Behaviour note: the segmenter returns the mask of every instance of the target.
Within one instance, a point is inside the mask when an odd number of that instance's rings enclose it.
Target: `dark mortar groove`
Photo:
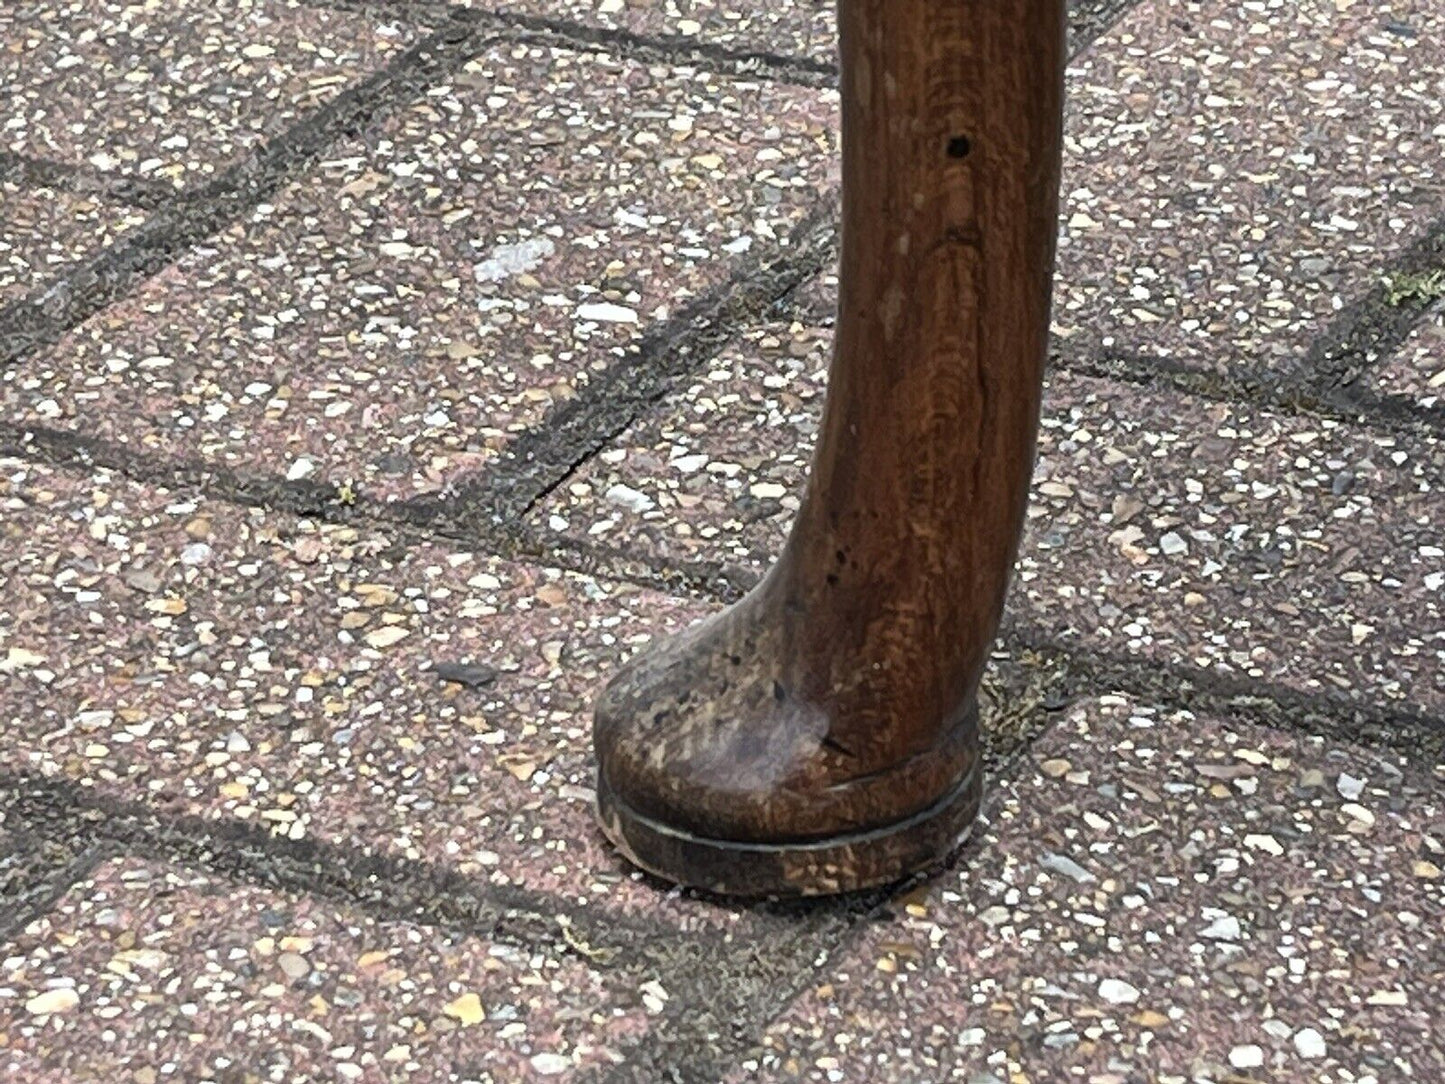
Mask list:
[[[1445,718],[1344,694],[1305,692],[1288,685],[1129,656],[1117,656],[1063,640],[1011,612],[1006,614],[999,644],[1012,652],[1030,652],[1037,656],[1036,665],[1061,665],[1074,683],[1081,680],[1093,688],[1109,687],[1167,706],[1216,715],[1244,715],[1258,724],[1395,750],[1417,760],[1434,757],[1445,761]],[[673,595],[681,594],[720,606],[741,598],[761,578],[753,568],[692,563],[664,566],[643,558],[569,540],[569,565],[594,576],[614,578]]]
[[[1340,311],[1289,374],[1288,378],[1324,397],[1354,384],[1395,351],[1430,309],[1430,298],[1402,298],[1392,302],[1390,280],[1395,277],[1445,269],[1445,218],[1437,219],[1413,244],[1385,269],[1371,291]]]
[[[1188,367],[1171,359],[1122,354],[1097,356],[1054,355],[1051,363],[1059,370],[1075,375],[1118,381],[1153,390],[1164,389],[1207,400],[1296,417],[1312,417],[1372,430],[1387,435],[1432,440],[1445,434],[1445,411],[1351,387],[1316,389],[1301,381],[1270,373],[1229,375]]]
[[[1068,0],[1069,48],[1071,57],[1076,57],[1102,36],[1130,10],[1138,4],[1141,0]]]
[[[674,596],[721,604],[729,604],[742,598],[762,577],[752,566],[702,560],[694,560],[673,564],[651,555],[529,527],[527,549],[549,553],[566,554],[567,567],[598,577],[623,581]]]
[[[449,18],[470,20],[519,43],[590,52],[601,52],[642,63],[695,67],[724,74],[813,87],[833,87],[839,74],[835,63],[811,57],[719,45],[700,38],[677,35],[653,35],[501,9],[477,7],[464,8],[438,0],[307,0],[312,5],[433,26]]]
[[[835,204],[826,199],[791,233],[787,243],[773,248],[765,259],[740,266],[727,282],[689,302],[672,318],[646,333],[628,358],[609,367],[571,399],[552,408],[540,424],[516,437],[494,463],[436,496],[411,502],[417,511],[439,505],[460,508],[465,521],[479,525],[515,523],[646,410],[666,396],[676,383],[710,360],[736,335],[736,329],[768,310],[818,271],[833,257]]]
[[[18,424],[0,421],[0,455],[43,463],[64,470],[110,470],[143,484],[194,491],[237,504],[349,524],[363,518],[343,502],[335,485],[307,480],[292,481],[272,475],[250,474],[209,463],[163,456],[70,431],[34,424]]]
[[[334,485],[306,480],[292,481],[269,475],[250,475],[200,461],[165,457],[69,431],[0,422],[0,456],[88,476],[97,471],[110,471],[138,484],[202,496],[206,499],[363,530],[392,533],[395,545],[453,544],[513,561],[524,561],[676,594],[710,599],[737,596],[747,570],[720,569],[714,589],[699,589],[696,582],[703,565],[673,571],[665,566],[627,561],[626,555],[567,538],[531,532],[518,523],[485,524],[459,520],[443,501],[422,506],[369,500],[360,494],[351,502],[343,501]]]
[[[9,368],[18,358],[58,340],[64,333],[131,291],[140,282],[172,263],[180,253],[230,224],[296,174],[313,165],[337,140],[360,132],[447,76],[483,48],[491,33],[473,21],[457,19],[413,45],[391,63],[301,119],[282,136],[179,199],[58,284],[0,311],[0,372]]]
[[[1362,418],[1377,426],[1394,432],[1445,440],[1445,405],[1426,406],[1401,396],[1383,393],[1353,384],[1337,389],[1331,397],[1341,414],[1351,419]]]
[[[513,40],[570,49],[601,50],[641,62],[689,66],[804,86],[833,88],[840,72],[836,60],[715,44],[702,37],[644,33],[494,8],[459,8],[442,0],[305,0],[314,5],[430,25],[449,17],[467,17],[486,20]],[[1075,56],[1110,28],[1137,0],[1071,0],[1069,7],[1069,46]]]
[[[1001,644],[1012,651],[1028,651],[1064,667],[1073,679],[1082,679],[1094,687],[1109,686],[1159,703],[1217,715],[1246,714],[1260,724],[1397,750],[1415,759],[1434,757],[1445,760],[1445,718],[1343,694],[1305,692],[1288,685],[1140,658],[1113,655],[1063,641],[1010,612],[999,637]],[[569,562],[591,575],[615,578],[673,595],[684,595],[720,605],[738,601],[761,577],[753,568],[697,563],[665,566],[634,555],[570,541]]]
[[[6,181],[26,189],[47,189],[96,198],[106,201],[152,211],[174,203],[180,192],[171,185],[140,178],[108,175],[91,169],[22,155],[0,150],[0,181]]]
[[[620,568],[611,551],[596,552],[584,543],[530,533],[516,523],[486,524],[459,521],[444,502],[421,505],[370,500],[362,494],[343,502],[335,485],[307,480],[291,481],[271,475],[242,473],[200,461],[160,456],[74,432],[33,425],[17,425],[0,421],[0,456],[44,465],[69,473],[89,476],[98,471],[114,472],[132,482],[278,514],[394,535],[393,544],[403,547],[440,543],[478,549],[506,560],[523,561],[656,589],[661,581],[672,594],[700,594],[692,585],[692,573],[685,572],[669,578],[667,569],[659,567]]]
[[[1390,433],[1433,438],[1445,435],[1445,408],[1427,407],[1362,386],[1362,379],[1391,356],[1432,309],[1430,298],[1404,298],[1392,303],[1390,281],[1395,277],[1445,268],[1445,221],[1442,217],[1423,233],[1399,258],[1381,272],[1374,286],[1362,297],[1348,305],[1312,343],[1304,358],[1278,373],[1265,370],[1227,375],[1184,365],[1169,358],[1120,353],[1095,356],[1055,356],[1055,363],[1065,371],[1154,387],[1162,385],[1204,398],[1361,425]]]
[[[480,882],[442,864],[365,852],[308,838],[296,842],[244,821],[168,814],[144,804],[108,797],[78,783],[22,772],[0,772],[0,806],[10,823],[50,839],[84,838],[137,858],[183,865],[279,892],[312,895],[359,909],[381,921],[407,921],[467,932],[525,947],[547,944],[565,952],[582,954],[578,942],[599,954],[615,953],[627,967],[648,967],[678,932],[666,924],[575,905],[561,897],[520,887]],[[713,951],[716,939],[690,932],[705,951]]]
[[[621,1065],[581,1075],[580,1084],[718,1084],[757,1041],[768,1024],[815,980],[817,973],[852,940],[848,936],[884,907],[891,894],[878,892],[793,909],[795,915],[777,937],[736,943],[725,957],[681,962],[672,970],[680,985],[670,989],[669,1009],[630,1050]]]
[[[51,911],[57,901],[77,882],[85,878],[106,855],[107,848],[82,837],[62,835],[58,838],[44,837],[22,828],[8,839],[8,850],[0,867],[0,944],[7,942],[31,922]]]
[[[1181,708],[1202,715],[1241,719],[1264,727],[1297,732],[1394,751],[1422,765],[1445,762],[1445,719],[1405,707],[1395,707],[1353,696],[1308,692],[1268,680],[1232,676],[1172,663],[1108,653],[1070,644],[1039,628],[1010,619],[1001,635],[1001,643],[1017,650],[1030,650],[1045,658],[1055,658],[1066,667],[1076,691],[1112,689],[1163,706]]]

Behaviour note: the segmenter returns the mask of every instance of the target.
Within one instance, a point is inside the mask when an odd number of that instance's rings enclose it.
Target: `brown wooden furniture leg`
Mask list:
[[[828,894],[892,880],[942,859],[969,829],[981,795],[975,694],[1000,615],[1020,532],[1034,457],[1056,230],[1064,52],[1064,0],[841,0],[843,215],[840,305],[829,395],[809,489],[784,553],[764,581],[736,606],[643,654],[618,673],[596,706],[599,815],[607,835],[638,865],[671,880],[729,894]]]

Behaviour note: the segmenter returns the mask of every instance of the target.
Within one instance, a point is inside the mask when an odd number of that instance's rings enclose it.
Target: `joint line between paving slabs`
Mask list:
[[[36,866],[31,883],[0,898],[0,944],[7,943],[32,922],[52,911],[57,901],[114,852],[106,843],[82,842],[87,837],[61,832],[58,837],[25,830],[10,856],[26,863],[33,861]],[[47,845],[60,847],[61,855],[50,861],[42,853]]]
[[[1351,420],[1365,419],[1393,432],[1437,439],[1445,439],[1445,405],[1428,406],[1400,396],[1380,392],[1376,390],[1357,390],[1352,387],[1341,387],[1330,398],[1337,403],[1338,414]]]
[[[1090,682],[1186,710],[1227,714],[1243,711],[1261,725],[1323,735],[1395,750],[1417,760],[1445,757],[1445,718],[1355,697],[1306,691],[1258,678],[1232,676],[1166,662],[1114,655],[1062,640],[1040,628],[1006,615],[999,642],[1012,650],[1030,650],[1055,661],[1073,675],[1089,677]],[[721,605],[739,600],[758,580],[756,571],[689,562],[665,566],[647,559],[569,540],[569,549],[577,556],[566,567],[596,576],[620,580],[650,589]]]
[[[1073,0],[1068,6],[1070,60],[1075,59],[1106,33],[1142,0]]]
[[[374,0],[303,0],[310,5],[423,24],[435,24],[448,18],[469,20],[488,27],[509,41],[578,51],[601,52],[638,62],[679,67],[696,67],[739,78],[760,78],[783,84],[813,87],[833,87],[839,74],[836,63],[811,57],[777,53],[762,49],[734,48],[683,35],[653,34],[603,27],[570,20],[504,10],[499,7],[462,7],[439,0],[403,0],[393,3],[379,3]]]
[[[1445,216],[1434,221],[1410,246],[1380,272],[1372,290],[1337,313],[1327,328],[1312,342],[1304,358],[1294,366],[1289,376],[1321,396],[1348,404],[1348,390],[1388,359],[1430,311],[1435,299],[1428,296],[1401,296],[1398,292],[1400,280],[1423,273],[1438,272],[1445,277]]]
[[[862,929],[867,918],[884,906],[893,893],[877,889],[858,897],[792,906],[786,930],[749,949],[735,948],[710,961],[698,960],[690,967],[677,967],[663,981],[671,993],[669,1010],[630,1048],[621,1064],[582,1075],[581,1084],[651,1084],[662,1081],[714,1084],[737,1066],[728,1062],[747,1053],[773,1019],[806,990],[810,979],[851,942],[849,933]]]
[[[1041,629],[1011,620],[1000,634],[1000,643],[1013,650],[1029,650],[1063,664],[1069,679],[1103,692],[1111,688],[1154,704],[1205,714],[1242,718],[1253,725],[1334,739],[1396,752],[1418,765],[1445,763],[1445,718],[1388,706],[1375,700],[1311,692],[1260,678],[1238,677],[1161,661],[1115,654],[1070,644]]]
[[[0,810],[34,834],[55,840],[92,839],[109,853],[173,863],[270,890],[318,896],[365,912],[382,921],[407,921],[482,935],[527,949],[542,942],[594,964],[615,956],[628,970],[655,968],[678,933],[668,924],[590,908],[554,894],[478,880],[441,863],[362,851],[339,844],[308,838],[293,840],[246,821],[166,814],[142,803],[106,796],[81,783],[25,771],[0,772]],[[709,953],[722,936],[690,933],[689,937]]]
[[[248,508],[340,526],[397,533],[396,544],[411,545],[440,542],[514,561],[526,561],[655,589],[661,573],[651,569],[636,577],[570,541],[547,538],[514,523],[491,524],[463,522],[443,503],[420,508],[399,502],[373,501],[360,494],[351,502],[342,501],[335,485],[307,480],[290,480],[268,474],[246,475],[207,462],[146,454],[132,447],[46,426],[0,422],[0,455],[22,462],[43,464],[57,470],[89,477],[97,471],[112,472],[132,482]],[[667,590],[675,595],[696,594],[689,581],[680,576]]]
[[[494,35],[479,22],[459,19],[423,38],[382,69],[342,91],[336,98],[306,115],[284,133],[152,217],[54,285],[0,309],[0,374],[9,370],[17,360],[54,342],[80,323],[127,295],[141,282],[172,264],[186,249],[219,232],[325,154],[334,143],[411,102],[484,49]]]
[[[690,302],[681,312],[645,334],[628,358],[612,365],[573,398],[553,407],[542,421],[513,440],[495,462],[441,492],[409,501],[414,514],[434,514],[438,508],[459,507],[465,520],[483,526],[517,522],[584,463],[684,379],[718,354],[745,323],[771,308],[823,267],[833,254],[835,202],[826,198],[789,235],[785,244],[770,248],[767,258],[743,264],[725,283]]]
[[[47,189],[100,199],[113,203],[149,211],[154,211],[173,203],[182,196],[182,191],[168,184],[147,179],[111,175],[88,167],[53,161],[0,150],[0,181],[6,181],[26,190]]]
[[[1235,406],[1255,408],[1293,418],[1310,418],[1346,424],[1387,436],[1434,440],[1445,436],[1445,409],[1426,406],[1398,397],[1344,385],[1318,389],[1305,380],[1265,372],[1253,377],[1230,375],[1187,367],[1171,359],[1135,354],[1116,353],[1091,356],[1054,354],[1050,363],[1064,373],[1114,381],[1157,390],[1162,388],[1187,396]]]
[[[1434,438],[1445,437],[1445,408],[1425,406],[1397,397],[1360,389],[1354,384],[1317,386],[1295,374],[1258,373],[1254,375],[1228,374],[1192,367],[1165,356],[1152,356],[1135,352],[1071,353],[1055,349],[1050,354],[1049,370],[1157,389],[1163,388],[1200,399],[1237,406],[1246,405],[1289,416],[1335,421],[1373,430],[1383,435]],[[1431,303],[1412,303],[1399,323],[1390,325],[1391,347],[1398,345],[1431,310]],[[794,304],[783,315],[799,310]],[[1375,360],[1385,360],[1387,351]]]

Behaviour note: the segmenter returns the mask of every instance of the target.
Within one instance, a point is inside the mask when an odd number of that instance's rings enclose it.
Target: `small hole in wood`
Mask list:
[[[968,137],[960,135],[950,138],[947,147],[947,153],[950,158],[961,159],[969,154],[971,147],[971,143]]]

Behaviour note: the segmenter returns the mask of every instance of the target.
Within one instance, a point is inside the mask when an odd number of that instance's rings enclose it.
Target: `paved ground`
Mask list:
[[[492,8],[418,0],[19,0],[0,9],[0,812],[0,1070],[19,1081],[586,1081],[1353,1082],[1445,1079],[1445,446],[1445,11],[1430,0],[1077,0],[1052,374],[1025,554],[985,694],[991,786],[983,830],[950,868],[928,882],[826,904],[740,906],[670,890],[628,871],[590,825],[589,697],[621,656],[735,598],[765,567],[788,528],[818,423],[831,330],[837,170],[831,6],[821,0],[535,0]]]

